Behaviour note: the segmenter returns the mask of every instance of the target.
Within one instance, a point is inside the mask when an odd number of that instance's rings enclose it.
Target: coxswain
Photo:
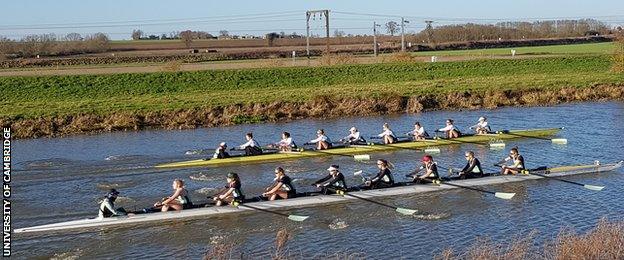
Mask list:
[[[227,174],[227,179],[226,177],[227,184],[223,190],[212,198],[216,202],[216,206],[220,206],[230,204],[234,202],[239,203],[243,203],[244,197],[241,188],[242,187],[240,179],[237,173],[232,172]]]
[[[487,118],[483,117],[480,117],[476,125],[470,127],[470,129],[475,129],[473,130],[477,133],[475,134],[486,134],[491,132],[491,129],[489,125],[488,126]]]
[[[369,180],[365,181],[364,186],[365,189],[375,189],[388,188],[394,186],[394,179],[390,169],[388,161],[380,158],[377,162],[377,166],[379,170],[376,176]]]
[[[219,146],[215,151],[212,157],[214,159],[220,159],[229,158],[230,156],[228,152],[227,151],[227,146],[226,142],[221,142],[219,145]]]
[[[294,141],[293,141],[289,132],[283,132],[281,137],[282,139],[278,142],[272,145],[271,146],[280,150],[281,151],[288,151],[296,150],[297,146]]]
[[[446,124],[447,125],[443,128],[436,130],[436,132],[444,132],[446,137],[446,138],[450,139],[451,138],[456,138],[460,136],[461,134],[459,130],[454,126],[454,121],[451,119],[447,119]]]
[[[274,184],[270,187],[265,190],[267,191],[263,193],[262,196],[267,198],[272,201],[278,198],[284,199],[293,198],[296,196],[296,191],[294,186],[290,177],[286,175],[284,169],[278,166],[275,170],[275,175]]]
[[[262,154],[262,150],[258,143],[254,140],[253,135],[254,134],[250,132],[248,133],[247,133],[245,137],[247,141],[247,142],[239,146],[238,148],[245,151],[245,155],[249,156],[254,155],[258,155]]]
[[[171,209],[178,211],[183,209],[187,209],[192,208],[192,203],[189,197],[188,191],[184,188],[184,182],[180,179],[175,179],[172,184],[172,187],[174,191],[173,195],[165,198],[161,201],[154,204],[154,208],[160,208],[163,213]]]
[[[125,210],[122,208],[115,208],[114,203],[117,198],[119,194],[119,192],[115,189],[110,189],[110,190],[105,196],[103,200],[100,204],[98,216],[98,218],[106,218],[116,216],[122,216],[127,214]]]
[[[348,135],[339,141],[349,145],[365,145],[367,144],[365,139],[361,136],[360,132],[358,131],[356,127],[351,127],[349,131],[349,135]]]
[[[519,154],[518,149],[513,147],[510,151],[509,156],[499,163],[500,166],[501,164],[502,171],[501,173],[505,175],[508,174],[516,174],[520,172],[525,169],[525,164],[523,156]],[[509,161],[513,162],[511,163],[513,164],[509,166],[505,164],[502,164],[507,162]]]
[[[346,191],[347,187],[344,176],[343,174],[339,172],[339,165],[331,165],[327,170],[330,174],[312,184],[321,189],[322,194],[332,194],[337,192],[335,191]]]
[[[430,155],[425,155],[422,159],[422,164],[420,168],[412,174],[406,176],[413,178],[413,181],[417,183],[432,182],[440,179],[440,176],[438,172],[437,165],[433,160],[433,157]],[[417,174],[424,170],[424,173],[420,175]]]
[[[318,131],[317,129],[317,138],[308,142],[310,144],[316,144],[317,147],[315,148],[318,150],[325,150],[331,148],[332,146],[330,139],[326,136],[324,131],[323,129],[319,129]]]
[[[383,132],[377,135],[379,137],[382,139],[384,144],[391,144],[396,142],[398,140],[397,139],[393,132],[390,128],[388,123],[384,123],[382,127],[383,131]]]
[[[405,133],[409,136],[415,141],[420,141],[424,140],[429,137],[429,135],[421,125],[419,122],[415,122],[414,127],[414,128],[412,131]]]
[[[463,169],[458,173],[460,178],[461,179],[470,178],[474,178],[483,177],[483,171],[479,160],[474,156],[474,152],[472,151],[469,151],[465,152],[465,159],[466,157],[467,162]]]

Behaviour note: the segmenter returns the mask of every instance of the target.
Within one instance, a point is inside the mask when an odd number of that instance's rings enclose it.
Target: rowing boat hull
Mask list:
[[[31,233],[88,229],[93,228],[104,228],[113,226],[117,227],[122,225],[141,224],[145,223],[194,219],[252,211],[254,209],[225,206],[223,207],[209,207],[170,212],[162,212],[130,216],[99,219],[85,219],[45,225],[15,229],[14,233]],[[345,202],[355,199],[351,197],[335,195],[320,195],[318,196],[304,197],[285,200],[258,202],[249,204],[257,208],[271,210],[282,210],[294,208],[300,208]],[[350,193],[365,198],[383,197],[423,193],[458,188],[450,185],[414,185],[375,190],[354,192]],[[548,177],[559,177],[590,173],[611,171],[623,166],[624,162],[614,163],[616,164],[595,165],[567,166],[551,168]],[[480,186],[540,179],[544,178],[536,175],[508,175],[506,176],[496,176],[454,181],[452,183],[468,187]]]
[[[231,164],[254,163],[282,160],[298,159],[308,157],[339,155],[352,154],[350,155],[378,152],[401,149],[425,149],[431,147],[445,145],[469,143],[481,143],[502,140],[526,137],[538,137],[556,135],[562,128],[550,128],[548,129],[512,130],[507,133],[478,135],[469,136],[452,139],[442,139],[411,142],[403,142],[390,145],[377,145],[340,148],[319,151],[310,151],[279,153],[251,156],[245,156],[220,159],[203,160],[203,159],[178,162],[157,165],[156,168],[170,168],[195,167]]]

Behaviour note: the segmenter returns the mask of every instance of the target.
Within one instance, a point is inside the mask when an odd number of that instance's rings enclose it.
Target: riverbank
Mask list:
[[[531,59],[481,60],[435,63],[412,62],[304,68],[284,68],[129,74],[30,77],[1,77],[0,83],[3,99],[0,123],[5,126],[11,126],[17,138],[47,137],[113,131],[138,130],[149,128],[179,129],[271,121],[282,121],[305,118],[326,118],[350,115],[365,115],[416,112],[439,109],[464,109],[493,108],[502,106],[547,105],[579,101],[624,100],[624,75],[610,72],[611,62],[609,56],[580,56]]]

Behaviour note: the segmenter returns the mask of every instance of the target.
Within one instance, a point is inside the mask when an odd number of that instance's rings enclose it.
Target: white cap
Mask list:
[[[481,117],[480,116],[479,121],[484,121],[487,119],[485,117]]]
[[[357,131],[356,127],[352,127],[351,126],[350,131]]]
[[[337,165],[332,165],[326,170],[331,171],[338,171],[339,166]]]
[[[219,146],[227,146],[226,142],[221,142]]]

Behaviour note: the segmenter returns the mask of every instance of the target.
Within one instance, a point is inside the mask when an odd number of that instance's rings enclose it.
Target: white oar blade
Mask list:
[[[491,149],[501,149],[505,148],[506,144],[502,142],[497,142],[495,143],[491,143],[489,144]]]
[[[582,186],[587,189],[596,191],[600,191],[604,189],[604,186],[601,186],[587,185],[588,184]]]
[[[424,151],[427,153],[441,153],[440,149],[438,148],[426,148]]]
[[[365,161],[370,160],[370,155],[366,154],[362,155],[354,155],[354,160],[359,161]]]
[[[360,171],[357,171],[353,173],[355,177],[356,176],[362,176],[360,175],[364,172],[362,170],[358,170]]]
[[[416,213],[417,212],[419,211],[411,209],[403,208],[397,208],[396,211],[397,212],[404,215],[412,215]]]
[[[307,219],[308,218],[310,217],[308,216],[291,215],[289,215],[288,218],[289,219],[293,221],[296,221],[301,222]]]
[[[508,199],[506,200],[512,199],[515,195],[515,193],[508,193],[500,192],[496,192],[495,195],[495,197],[503,199]]]
[[[557,144],[567,144],[567,139],[561,138],[554,138],[556,139],[551,139],[552,143]]]

